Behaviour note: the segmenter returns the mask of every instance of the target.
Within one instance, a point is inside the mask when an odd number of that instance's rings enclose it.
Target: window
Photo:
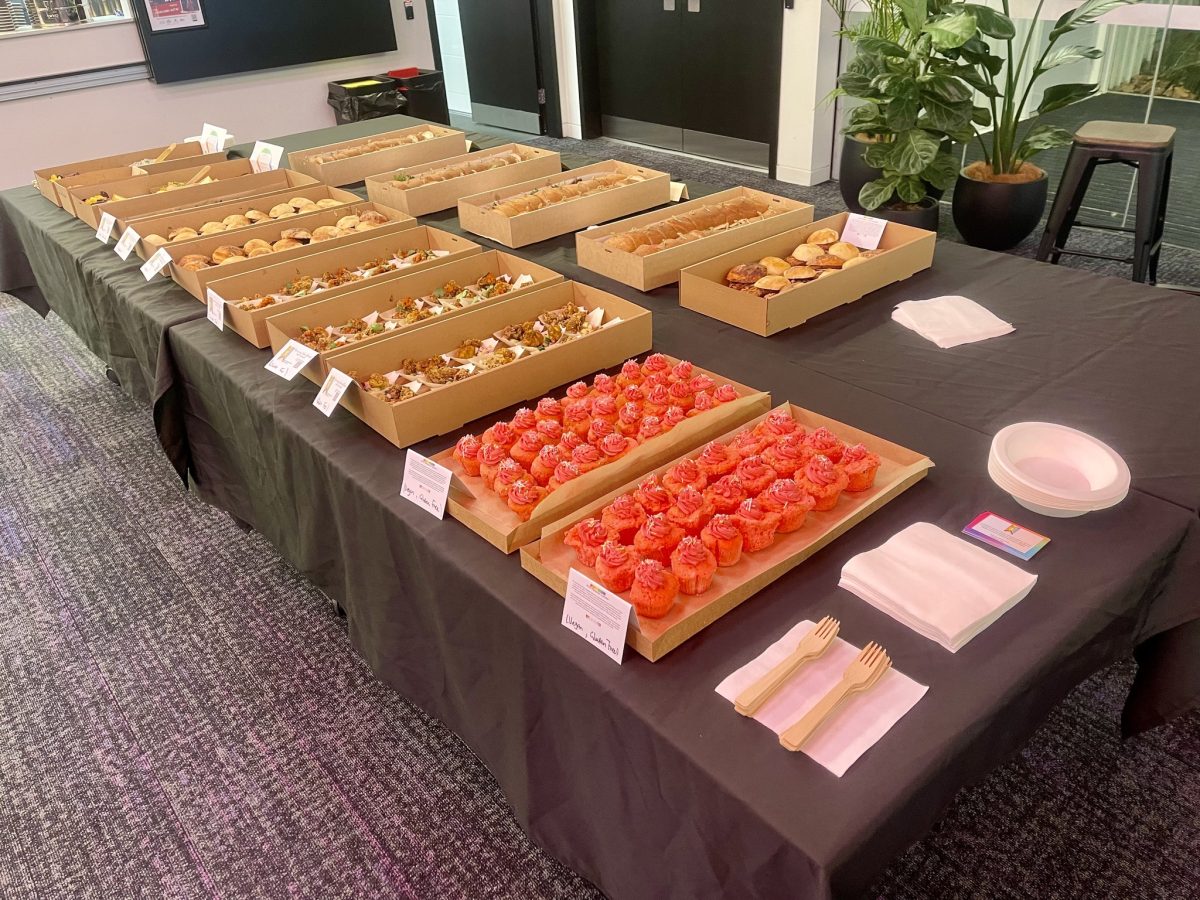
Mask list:
[[[129,6],[129,0],[0,0],[0,36],[14,33],[18,34],[53,30],[83,24],[99,24],[132,20],[132,12]]]

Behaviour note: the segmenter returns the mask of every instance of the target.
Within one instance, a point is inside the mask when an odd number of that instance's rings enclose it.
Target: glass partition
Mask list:
[[[130,20],[132,16],[127,0],[0,0],[0,35],[50,30],[76,25]]]

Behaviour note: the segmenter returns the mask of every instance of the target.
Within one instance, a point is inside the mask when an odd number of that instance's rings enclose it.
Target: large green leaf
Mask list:
[[[888,127],[895,132],[902,132],[911,129],[915,126],[920,110],[920,106],[918,97],[915,91],[895,98],[884,106],[885,118]]]
[[[880,107],[873,103],[866,103],[853,108],[848,115],[844,131],[850,134],[860,133],[877,134],[888,130]]]
[[[993,77],[997,76],[1003,68],[1005,62],[1002,58],[991,53],[989,46],[981,38],[975,37],[958,48],[958,52],[962,58],[974,65],[980,65]]]
[[[885,144],[876,144],[868,146],[863,154],[863,161],[870,167],[882,170],[887,165],[891,150],[891,143]]]
[[[992,123],[991,110],[987,107],[977,106],[972,109],[971,120],[973,124],[988,128]]]
[[[957,78],[946,74],[934,73],[922,77],[919,81],[921,102],[929,127],[937,131],[952,132],[965,128],[970,121],[972,105],[971,92],[965,84]]]
[[[865,183],[860,190],[859,204],[868,210],[874,210],[891,200],[895,192],[896,179],[892,177],[885,177]]]
[[[928,9],[927,0],[893,0],[894,4],[900,11],[910,31],[917,34],[921,31],[928,17]]]
[[[938,68],[936,72],[960,79],[987,97],[997,97],[999,92],[994,83],[977,69],[967,65],[956,66],[947,64]]]
[[[923,31],[931,36],[934,46],[940,49],[950,49],[960,47],[977,34],[978,29],[976,19],[973,13],[963,9],[931,20],[925,24]]]
[[[980,31],[985,35],[1002,40],[1007,40],[1015,36],[1015,27],[1010,18],[999,11],[984,5],[967,3],[963,6],[974,15]]]
[[[1032,128],[1016,151],[1016,157],[1020,160],[1027,160],[1041,151],[1071,145],[1073,138],[1072,132],[1060,127],[1046,124],[1039,124]]]
[[[1078,45],[1067,45],[1051,49],[1041,64],[1042,71],[1046,71],[1056,67],[1069,64],[1086,59],[1097,59],[1103,55],[1103,51],[1097,48]]]
[[[956,179],[959,171],[959,162],[951,153],[940,152],[921,174],[923,179],[937,188],[944,190],[950,187]]]
[[[915,176],[909,176],[898,179],[895,189],[900,199],[907,203],[918,203],[926,197],[928,191],[921,179]]]
[[[1069,105],[1092,95],[1097,89],[1097,84],[1059,84],[1048,86],[1045,90],[1037,113],[1043,114]]]
[[[861,51],[885,57],[890,57],[903,59],[908,57],[908,50],[896,43],[881,37],[870,35],[863,35],[854,39],[855,46]]]
[[[940,147],[938,139],[923,129],[911,129],[898,135],[891,147],[886,170],[899,175],[919,175],[936,156]]]
[[[878,95],[873,86],[874,76],[847,71],[838,76],[838,85],[840,89],[850,96],[863,99],[875,99]]]
[[[1063,14],[1056,22],[1048,37],[1048,42],[1052,43],[1064,34],[1094,22],[1102,16],[1116,8],[1134,2],[1134,0],[1086,0],[1081,5]]]

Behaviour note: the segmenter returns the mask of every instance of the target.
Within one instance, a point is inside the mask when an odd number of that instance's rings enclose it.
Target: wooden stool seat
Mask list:
[[[1091,145],[1106,145],[1116,147],[1158,148],[1171,146],[1176,131],[1174,127],[1161,125],[1099,120],[1085,122],[1074,135],[1075,142]]]

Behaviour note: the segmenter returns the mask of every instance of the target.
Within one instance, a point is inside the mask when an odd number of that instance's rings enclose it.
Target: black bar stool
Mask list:
[[[1065,169],[1038,250],[1037,259],[1057,264],[1062,254],[1118,261],[1133,265],[1133,281],[1155,283],[1164,226],[1173,153],[1174,128],[1169,126],[1097,120],[1086,123],[1076,132]],[[1134,228],[1093,223],[1077,223],[1093,228],[1134,234],[1134,251],[1132,257],[1118,257],[1064,248],[1076,220],[1095,166],[1115,163],[1128,165],[1137,169],[1137,202]]]

